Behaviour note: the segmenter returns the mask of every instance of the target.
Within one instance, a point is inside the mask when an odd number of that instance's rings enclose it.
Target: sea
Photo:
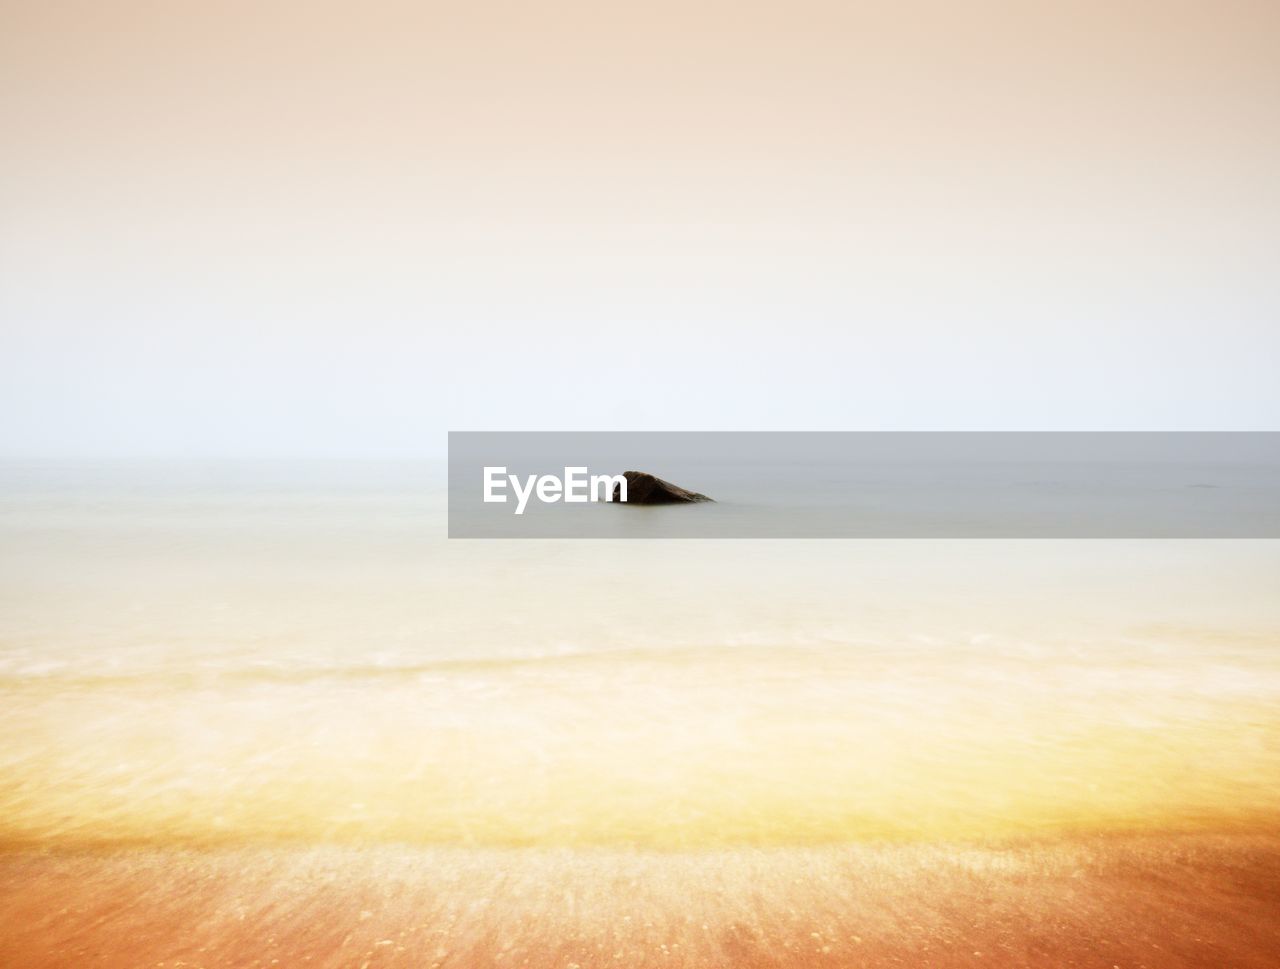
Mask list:
[[[28,461],[0,465],[0,844],[15,846],[350,844],[623,847],[655,851],[896,841],[994,842],[1059,834],[1250,828],[1280,816],[1280,541],[1261,539],[521,539],[449,539],[446,469],[430,462]]]

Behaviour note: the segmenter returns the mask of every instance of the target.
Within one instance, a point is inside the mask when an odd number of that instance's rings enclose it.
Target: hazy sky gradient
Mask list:
[[[1280,7],[1273,2],[837,3],[150,3],[0,2],[0,454],[429,455],[443,450],[445,429],[1280,429],[1280,182]]]

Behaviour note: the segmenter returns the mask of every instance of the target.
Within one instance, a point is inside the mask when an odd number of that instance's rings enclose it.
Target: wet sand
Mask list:
[[[89,853],[11,849],[0,855],[0,964],[17,967],[237,967],[278,966],[368,967],[699,967],[1080,967],[1168,969],[1175,967],[1274,967],[1280,957],[1280,834],[1280,830],[1253,834],[1108,836],[999,847],[932,844],[749,849],[678,853],[585,849],[496,849],[322,846],[197,850],[144,848]]]

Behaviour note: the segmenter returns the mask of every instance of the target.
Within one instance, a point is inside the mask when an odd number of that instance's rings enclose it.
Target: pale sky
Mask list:
[[[1280,5],[1260,2],[607,3],[229,3],[3,0],[0,24],[0,456],[224,455],[405,457],[438,455],[452,430],[1280,429],[1280,56]]]

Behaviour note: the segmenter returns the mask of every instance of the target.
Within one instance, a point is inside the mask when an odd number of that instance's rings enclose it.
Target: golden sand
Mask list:
[[[1280,949],[1280,834],[1262,831],[1253,835],[1095,838],[993,847],[936,844],[670,853],[558,849],[415,849],[403,847],[58,853],[20,852],[0,855],[0,965],[33,969],[92,966],[107,969],[311,966],[335,969],[529,967],[536,969],[751,969],[755,967],[941,967],[1183,969],[1273,969]]]

